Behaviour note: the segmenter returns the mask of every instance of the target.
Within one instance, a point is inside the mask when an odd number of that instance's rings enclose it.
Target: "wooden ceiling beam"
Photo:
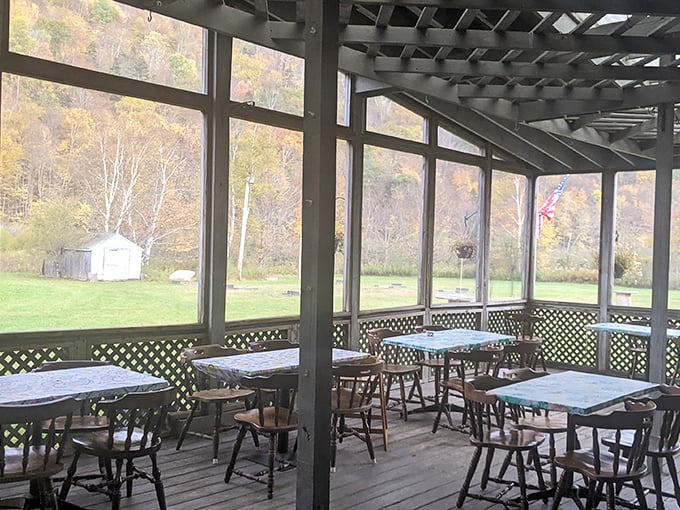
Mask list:
[[[341,44],[375,44],[399,46],[404,45],[474,49],[493,49],[506,50],[573,52],[588,54],[603,54],[624,53],[647,54],[680,53],[680,38],[669,36],[650,37],[642,36],[619,36],[603,35],[543,33],[513,31],[468,29],[464,30],[454,30],[447,28],[435,28],[388,26],[381,25],[373,26],[349,25],[342,29],[339,36]],[[304,40],[304,26],[290,22],[271,22],[271,38],[278,39]]]
[[[676,67],[663,67],[613,66],[601,66],[589,64],[539,64],[514,62],[510,63],[504,63],[485,61],[469,62],[448,60],[440,62],[432,59],[420,58],[415,58],[407,60],[391,57],[376,57],[374,61],[375,72],[416,73],[453,77],[476,76],[519,77],[537,79],[550,78],[567,80],[571,79],[600,80],[610,79],[621,80],[641,80],[680,81],[680,69]]]
[[[675,0],[599,0],[595,1],[589,0],[360,0],[364,4],[416,5],[423,7],[427,6],[441,8],[470,8],[484,10],[504,10],[581,12],[613,14],[622,14],[658,16],[680,16],[680,3]],[[339,0],[346,3],[353,3],[354,0]]]

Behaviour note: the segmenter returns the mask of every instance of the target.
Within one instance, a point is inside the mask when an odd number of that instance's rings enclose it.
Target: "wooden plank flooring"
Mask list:
[[[390,414],[390,446],[387,452],[383,451],[381,437],[375,436],[377,464],[371,464],[364,443],[355,438],[346,439],[338,448],[337,472],[331,474],[331,508],[336,510],[419,509],[437,510],[455,508],[456,498],[468,465],[472,450],[466,434],[442,428],[435,434],[431,433],[433,413],[410,415],[408,422],[402,422],[396,412]],[[223,479],[236,431],[222,433],[219,464],[213,466],[211,441],[189,435],[181,451],[175,451],[175,437],[167,438],[160,454],[159,463],[163,476],[169,510],[228,509],[290,509],[295,507],[296,469],[275,473],[274,499],[270,501],[266,499],[266,486],[236,475],[228,485]],[[152,485],[143,480],[137,480],[132,498],[123,497],[122,510],[151,510],[157,508],[156,497]],[[75,486],[71,491],[68,500],[87,509],[102,510],[110,508],[110,503],[105,496],[89,493]],[[265,468],[246,459],[259,453],[247,435],[237,466],[242,469],[256,471]],[[468,499],[463,508],[474,510],[504,507],[496,504]],[[0,486],[0,499],[20,494],[26,486]],[[551,506],[539,501],[531,504],[531,510],[548,510]],[[486,494],[496,494],[502,487],[491,482]],[[568,510],[576,507],[566,500],[561,507]],[[667,499],[667,508],[678,508],[673,500]],[[261,441],[260,452],[266,453],[266,441]],[[96,468],[93,462],[85,462],[82,467]],[[649,494],[648,503],[654,508],[654,498]],[[473,490],[478,491],[478,475],[474,482]],[[558,450],[564,446],[563,437],[558,445]],[[647,477],[645,485],[651,485],[651,477]],[[502,460],[502,455],[497,455],[496,464]],[[460,415],[454,413],[454,420],[460,420]],[[508,472],[515,477],[513,468]]]

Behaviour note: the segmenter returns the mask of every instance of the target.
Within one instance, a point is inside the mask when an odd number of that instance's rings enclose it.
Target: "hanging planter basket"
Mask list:
[[[475,245],[471,244],[461,244],[457,246],[456,245],[455,250],[456,256],[460,259],[470,259],[474,254]]]

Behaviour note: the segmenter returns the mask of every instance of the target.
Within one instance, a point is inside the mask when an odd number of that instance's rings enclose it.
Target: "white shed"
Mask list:
[[[64,249],[59,259],[58,266],[58,273],[60,277],[84,280],[112,281],[119,280],[141,280],[142,248],[126,238],[116,233],[104,233],[98,235],[74,249]]]

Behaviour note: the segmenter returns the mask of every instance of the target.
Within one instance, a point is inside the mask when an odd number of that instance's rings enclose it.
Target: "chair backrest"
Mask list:
[[[383,340],[386,338],[403,335],[405,333],[387,328],[375,328],[367,331],[368,349],[370,354],[374,356],[378,356],[385,360],[386,365],[390,363],[390,349],[383,345]]]
[[[62,456],[69,432],[73,413],[80,408],[80,402],[74,398],[69,397],[43,403],[20,405],[0,405],[0,481],[7,475],[16,481],[26,474],[29,467],[29,455],[37,453],[41,458],[43,470],[51,463],[59,462]],[[7,448],[15,448],[15,452],[21,451],[22,459],[20,463],[12,462],[14,468],[21,466],[21,475],[13,470],[12,474],[6,472],[10,467],[6,460]],[[64,427],[55,427],[55,420],[66,416]],[[17,443],[13,442],[17,433],[20,439]],[[32,446],[42,446],[42,449],[30,448]],[[7,434],[8,429],[13,433]]]
[[[333,366],[334,384],[332,395],[333,400],[332,404],[335,409],[350,410],[358,410],[370,407],[379,382],[385,363],[381,360],[371,359],[367,362],[343,364]]]
[[[512,380],[499,378],[488,375],[483,375],[464,382],[464,395],[465,403],[470,420],[470,432],[472,436],[480,440],[484,437],[484,433],[495,428],[503,428],[504,424],[505,406],[503,402],[498,400],[495,396],[486,392],[494,389],[511,384]]]
[[[653,399],[647,397],[636,399],[630,399],[631,402],[638,402],[645,404],[651,401],[656,405],[656,411],[655,420],[660,421],[660,425],[658,428],[658,443],[654,441],[650,447],[659,452],[670,452],[680,450],[680,388],[673,386],[663,385],[659,387],[661,394]]]
[[[417,333],[421,333],[429,331],[443,331],[448,329],[450,329],[445,326],[436,324],[431,324],[427,325],[419,325],[414,327],[414,332]]]
[[[519,340],[525,340],[535,338],[535,328],[537,323],[544,320],[544,316],[529,313],[519,312],[509,312],[505,311],[504,315],[506,326],[507,334],[514,335]]]
[[[572,415],[572,420],[576,427],[586,427],[591,429],[591,449],[594,461],[593,466],[597,474],[601,473],[603,465],[617,473],[624,471],[628,474],[636,472],[641,469],[644,464],[651,434],[654,413],[656,406],[652,400],[644,401],[637,399],[629,399],[625,401],[626,410],[612,412],[608,414]],[[604,448],[600,443],[600,433],[605,433],[610,439]],[[629,442],[631,432],[633,439]],[[625,436],[629,438],[622,441]]]
[[[474,377],[485,375],[497,375],[498,369],[498,363],[502,357],[503,353],[503,346],[489,346],[484,348],[458,352],[448,352],[445,356],[450,360],[458,360],[462,362],[459,367],[459,376],[464,379],[466,369],[472,368]]]
[[[294,348],[299,348],[299,344],[292,342],[288,340],[280,340],[274,340],[256,341],[250,342],[248,346],[248,350],[253,352],[266,351],[287,349]]]
[[[518,382],[525,381],[549,375],[549,372],[540,372],[528,367],[524,367],[515,369],[506,370],[503,375],[504,378],[512,380],[514,382]]]
[[[80,368],[112,365],[111,361],[101,360],[63,360],[59,361],[47,361],[36,367],[31,372],[43,372],[66,369]]]
[[[196,370],[191,362],[194,360],[214,357],[229,356],[248,353],[247,351],[233,348],[228,348],[218,344],[208,344],[184,349],[180,352],[179,359],[183,371],[185,383],[189,395],[193,394],[194,392],[210,388],[215,382],[214,378],[198,370]]]
[[[298,374],[287,373],[285,374],[275,374],[265,377],[244,377],[241,381],[242,386],[255,390],[259,423],[261,427],[266,425],[265,416],[274,416],[274,427],[291,425],[293,418],[298,387]]]
[[[166,425],[167,412],[176,399],[176,387],[169,387],[164,389],[142,392],[131,392],[117,399],[100,401],[97,406],[105,413],[109,420],[108,436],[106,448],[111,450],[115,444],[119,449],[122,445],[125,451],[134,451],[143,450],[159,444],[160,435]]]

